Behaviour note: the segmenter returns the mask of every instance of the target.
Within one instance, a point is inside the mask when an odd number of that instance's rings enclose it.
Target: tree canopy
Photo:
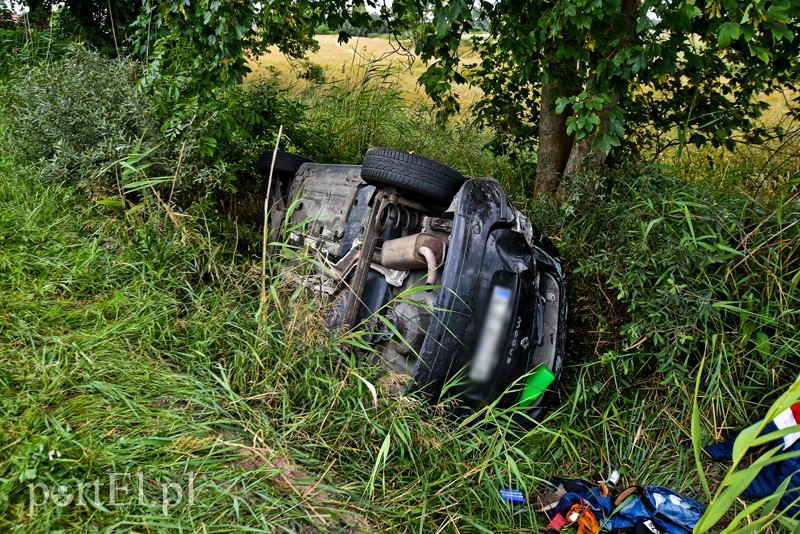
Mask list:
[[[569,166],[576,171],[585,168],[586,158],[600,164],[611,149],[625,143],[634,146],[666,131],[677,131],[680,142],[733,146],[732,132],[740,130],[756,140],[766,132],[755,123],[766,106],[761,97],[777,91],[793,90],[800,70],[797,34],[800,21],[800,0],[751,1],[567,0],[545,1],[518,0],[480,1],[480,12],[489,22],[487,37],[476,40],[481,62],[462,66],[459,56],[460,37],[474,26],[467,0],[452,0],[446,5],[439,0],[435,9],[435,31],[420,42],[418,49],[425,59],[438,60],[421,80],[435,99],[452,108],[456,102],[451,92],[451,82],[467,77],[487,95],[477,108],[483,119],[521,138],[538,138],[537,191],[547,194],[556,190],[560,176]]]
[[[141,5],[135,2],[127,2],[119,0],[25,0],[19,1],[3,0],[8,9],[15,7],[24,9],[32,25],[39,28],[47,28],[53,20],[54,10],[58,13],[60,26],[67,28],[67,32],[81,34],[89,41],[98,46],[120,44],[127,38],[126,31],[128,26],[140,13]]]

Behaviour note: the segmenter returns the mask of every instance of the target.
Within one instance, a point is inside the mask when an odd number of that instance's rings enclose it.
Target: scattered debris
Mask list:
[[[578,534],[595,534],[603,530],[613,534],[624,532],[674,534],[690,534],[705,511],[705,507],[693,499],[661,486],[633,486],[613,497],[612,493],[613,487],[620,478],[616,468],[607,479],[595,475],[592,482],[580,479],[553,478],[549,480],[550,487],[534,501],[535,510],[546,514],[549,520],[547,527],[548,533],[557,532],[569,525],[576,525]]]
[[[800,511],[800,503],[797,496],[800,484],[800,431],[787,433],[790,428],[800,426],[800,403],[795,403],[765,425],[759,437],[784,430],[783,434],[765,445],[769,448],[783,447],[780,452],[785,458],[766,464],[740,495],[743,499],[752,501],[762,499],[774,494],[788,481],[783,494],[778,502],[777,510],[786,510],[788,516],[796,516]],[[705,451],[709,453],[714,461],[731,461],[735,443],[741,431],[728,441],[706,446]]]

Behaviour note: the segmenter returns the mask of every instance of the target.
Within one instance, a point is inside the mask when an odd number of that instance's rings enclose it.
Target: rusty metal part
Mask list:
[[[426,282],[429,286],[435,284],[437,279],[437,269],[440,262],[433,250],[426,246],[421,246],[416,250],[420,255],[424,257],[427,263],[428,274]]]
[[[417,202],[400,195],[397,195],[394,201],[400,204],[419,211],[423,213],[431,213],[432,211],[431,207],[419,202]]]
[[[333,263],[329,261],[317,250],[317,259],[330,270],[324,272],[338,282],[344,281],[352,269],[356,264],[358,260],[360,252],[360,243],[356,240],[348,253],[337,262]]]
[[[370,264],[381,230],[381,222],[380,217],[390,200],[388,195],[384,192],[379,191],[374,198],[373,207],[367,220],[363,244],[358,259],[350,288],[356,298],[349,299],[343,314],[342,325],[343,331],[353,327],[357,316],[358,306],[362,304],[361,297],[365,287]]]
[[[420,215],[418,211],[395,203],[390,203],[383,206],[378,216],[381,225],[385,228],[392,228],[397,229],[402,227],[403,231],[408,231],[413,228],[417,228],[420,223]]]
[[[437,278],[436,270],[443,262],[445,254],[445,245],[444,240],[433,234],[420,233],[384,242],[380,253],[380,264],[385,267],[397,270],[405,270],[428,269],[428,284],[434,284]]]

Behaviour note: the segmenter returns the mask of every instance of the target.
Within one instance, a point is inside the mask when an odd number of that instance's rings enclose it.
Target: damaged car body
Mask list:
[[[273,166],[273,152],[265,153],[258,167],[264,174],[275,173],[270,223],[274,229],[287,223],[304,230],[289,235],[289,240],[312,251],[322,269],[314,287],[331,301],[329,323],[333,328],[358,329],[375,349],[376,361],[405,379],[399,389],[438,400],[444,389],[462,405],[474,409],[495,403],[502,407],[517,407],[520,419],[538,419],[550,402],[564,366],[567,302],[565,281],[555,247],[510,201],[500,184],[493,177],[464,179],[456,170],[418,155],[386,148],[369,149],[362,165],[319,164],[293,154],[276,152]]]

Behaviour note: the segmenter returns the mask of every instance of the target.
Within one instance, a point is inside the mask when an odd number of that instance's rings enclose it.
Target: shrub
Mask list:
[[[215,90],[213,99],[207,102],[191,99],[176,103],[176,109],[167,116],[158,114],[153,102],[164,102],[168,96],[138,87],[138,65],[128,60],[113,60],[78,45],[71,45],[62,59],[38,63],[27,69],[19,69],[0,95],[8,109],[15,109],[15,113],[8,116],[9,128],[0,141],[4,150],[21,161],[42,163],[43,174],[51,180],[76,184],[96,197],[120,194],[126,182],[148,180],[161,183],[176,206],[185,209],[200,201],[235,217],[244,215],[238,207],[252,205],[247,196],[260,195],[266,180],[255,172],[255,164],[261,152],[273,147],[279,126],[283,124],[288,140],[282,145],[294,149],[312,147],[303,118],[304,106],[290,99],[270,81]],[[136,172],[124,172],[122,162],[132,162]],[[255,213],[251,216],[246,222],[257,224]],[[167,92],[175,88],[158,86],[159,90]]]
[[[46,174],[53,180],[77,183],[90,188],[98,186],[108,189],[115,185],[118,177],[114,163],[129,154],[141,139],[151,140],[157,128],[147,113],[148,103],[143,95],[135,93],[136,67],[132,62],[107,59],[78,45],[72,45],[62,60],[47,62],[19,72],[19,76],[11,80],[4,95],[8,108],[16,110],[9,117],[10,131],[3,140],[3,148],[19,159],[30,162],[46,161]]]
[[[322,65],[313,62],[307,59],[297,61],[293,66],[293,70],[296,70],[297,79],[307,80],[319,84],[325,83],[326,76]]]
[[[796,222],[800,216],[800,207],[794,198],[767,201],[754,199],[734,188],[714,189],[697,178],[693,184],[676,178],[677,170],[661,167],[613,177],[614,187],[606,193],[591,193],[592,202],[561,228],[562,249],[572,274],[573,297],[578,301],[572,310],[594,328],[596,354],[612,373],[619,386],[629,386],[650,376],[665,384],[691,384],[701,359],[712,359],[714,370],[706,394],[722,403],[727,394],[722,389],[734,385],[746,399],[750,389],[759,393],[751,400],[761,403],[765,383],[771,392],[789,384],[799,369],[790,345],[798,324],[798,281],[800,277],[800,229]]]

